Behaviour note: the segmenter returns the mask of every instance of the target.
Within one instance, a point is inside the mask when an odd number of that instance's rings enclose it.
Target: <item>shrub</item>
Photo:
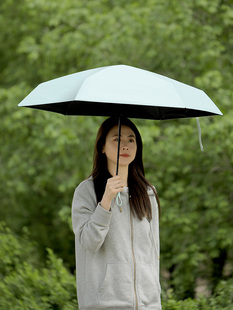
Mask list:
[[[36,263],[33,257],[33,251],[36,252],[36,248],[26,236],[20,237],[15,236],[4,224],[0,224],[0,250],[1,254],[0,263],[0,309],[5,310],[45,310],[49,309],[60,310],[77,310],[77,305],[75,283],[75,277],[65,268],[61,259],[57,258],[51,249],[47,249],[47,261],[43,267]]]

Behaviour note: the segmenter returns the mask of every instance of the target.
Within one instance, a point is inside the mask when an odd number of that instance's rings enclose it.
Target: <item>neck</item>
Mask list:
[[[128,185],[128,166],[119,166],[118,171],[118,175],[120,176],[123,183],[126,188]],[[114,176],[116,173],[116,166],[112,167],[108,167],[109,173]]]

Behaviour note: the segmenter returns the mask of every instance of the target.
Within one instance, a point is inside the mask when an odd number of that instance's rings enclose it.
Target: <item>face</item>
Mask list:
[[[120,148],[119,167],[124,167],[122,166],[128,167],[129,164],[135,159],[137,148],[136,137],[133,131],[130,127],[123,125],[122,124],[121,129]],[[106,139],[105,144],[102,151],[106,155],[109,172],[113,171],[116,169],[117,159],[118,137],[118,126],[114,126],[108,133]]]

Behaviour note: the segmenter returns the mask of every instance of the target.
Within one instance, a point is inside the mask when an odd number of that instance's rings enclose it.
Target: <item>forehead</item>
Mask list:
[[[129,127],[125,125],[122,125],[121,128],[121,136],[131,136],[135,137],[135,134],[133,130]],[[111,131],[109,131],[107,136],[118,136],[118,126],[114,126],[114,127],[109,130]]]

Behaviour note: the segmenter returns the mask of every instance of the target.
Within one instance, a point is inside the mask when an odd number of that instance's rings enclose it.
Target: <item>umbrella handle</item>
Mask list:
[[[120,148],[120,144],[121,128],[121,117],[119,117],[118,120],[118,142],[117,157],[117,162],[116,171],[116,175],[118,175],[119,166],[119,162]]]

